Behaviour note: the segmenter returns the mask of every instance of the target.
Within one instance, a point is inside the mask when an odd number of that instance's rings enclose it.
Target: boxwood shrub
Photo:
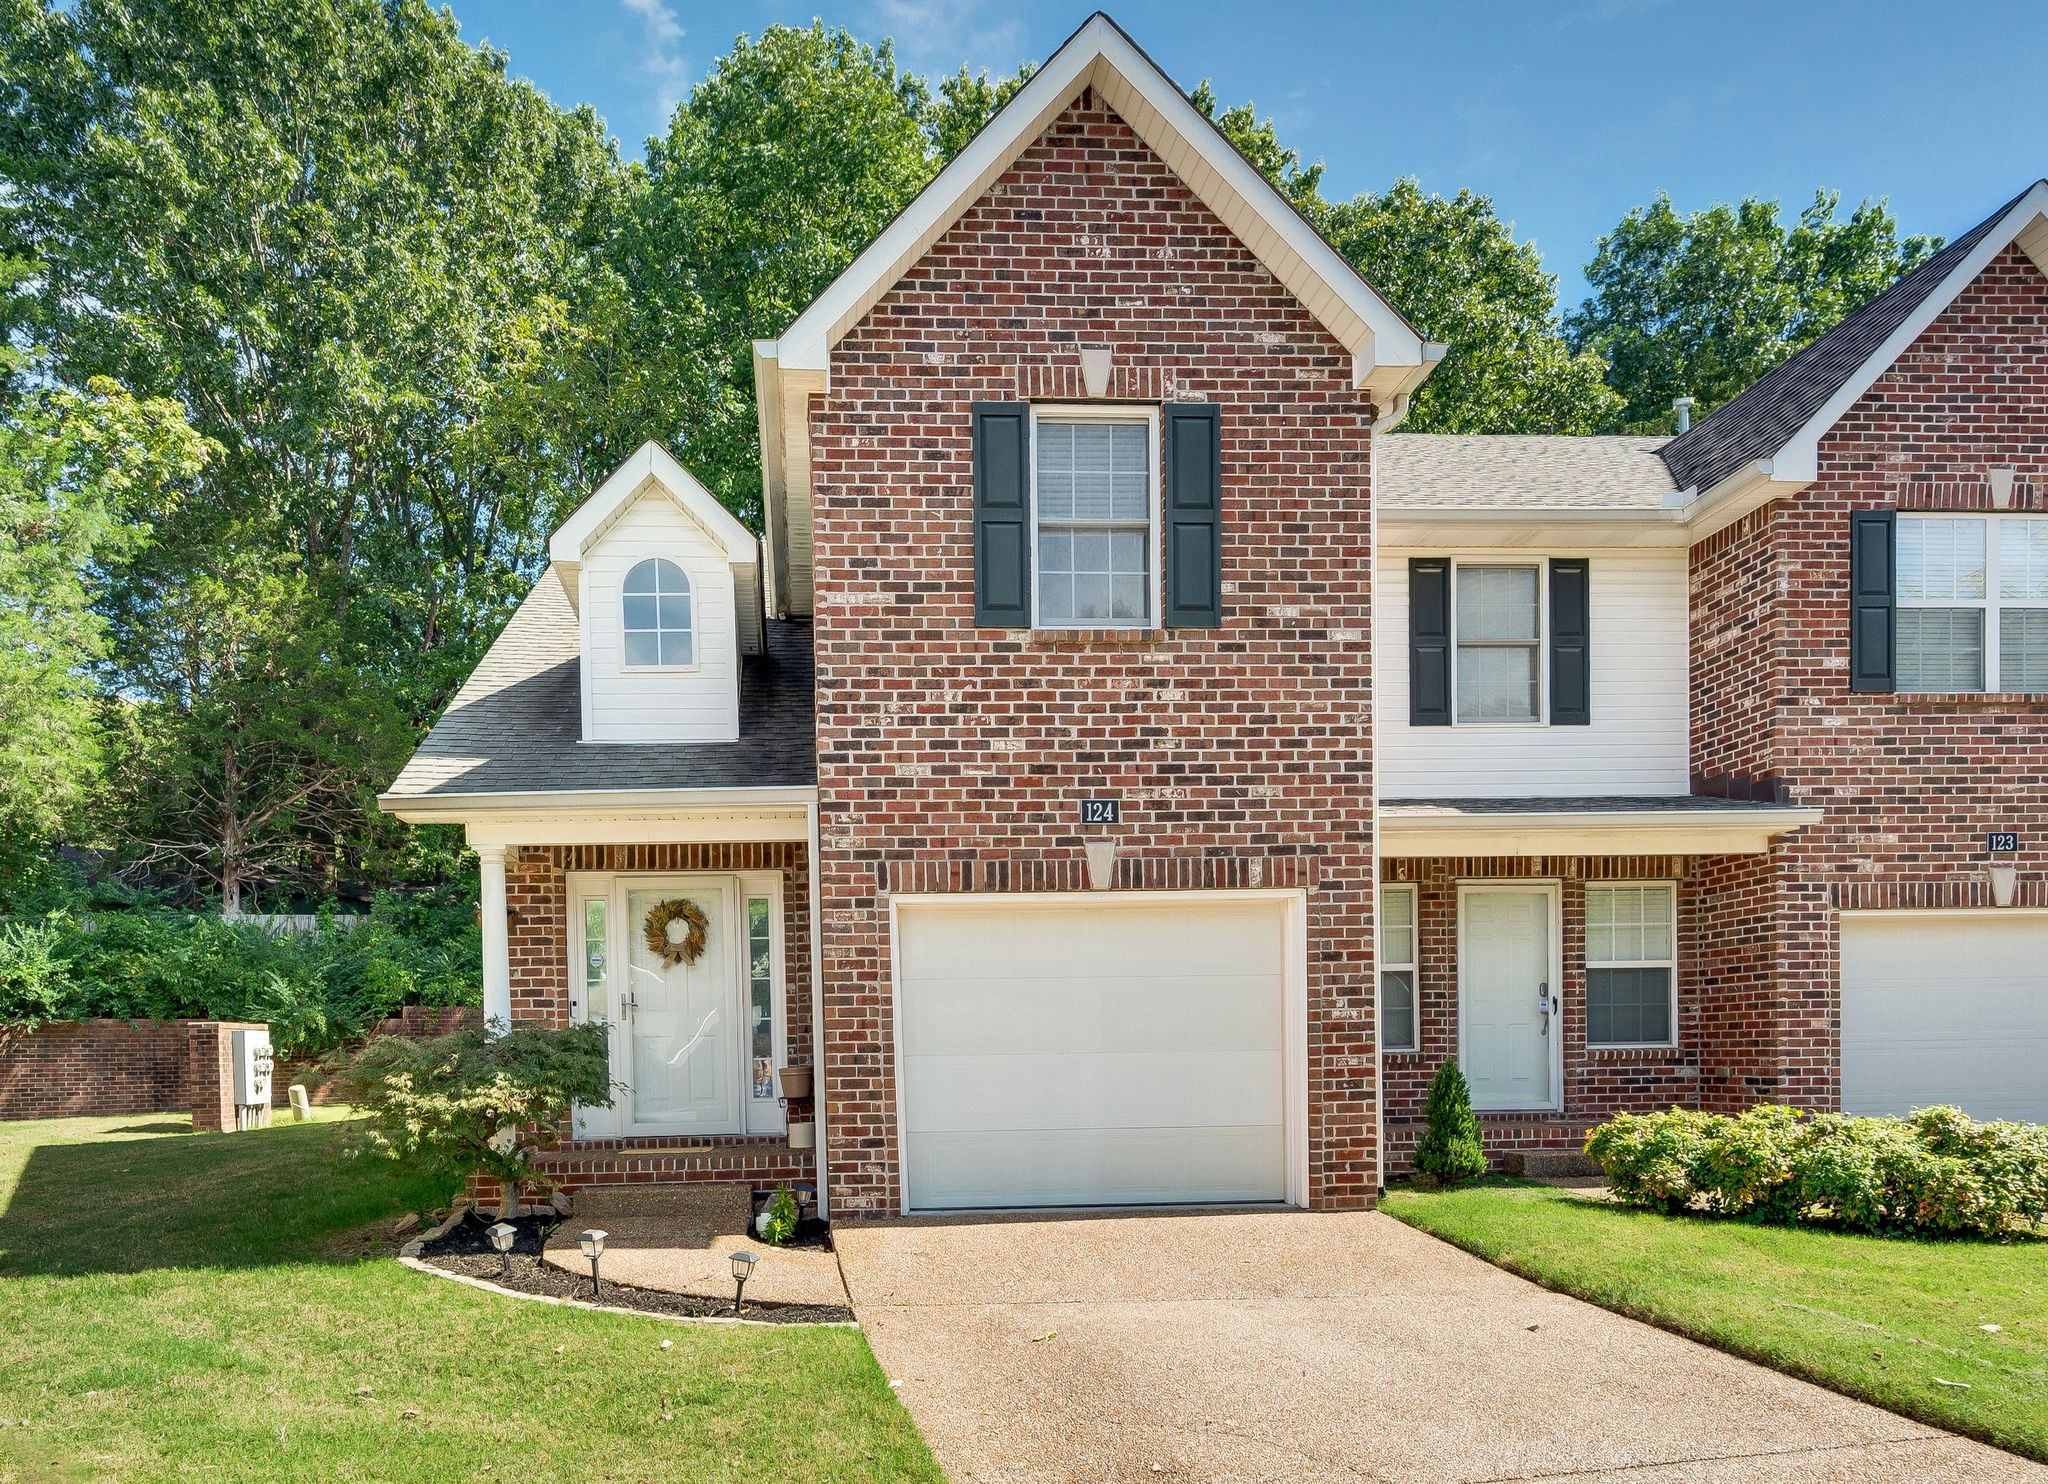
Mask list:
[[[1814,1114],[1783,1106],[1761,1105],[1734,1117],[1681,1109],[1646,1115],[1623,1114],[1592,1130],[1584,1149],[1606,1171],[1616,1200],[1638,1207],[1788,1225],[1814,1226],[1870,1233],[2006,1237],[2048,1221],[2048,1127],[2010,1122],[1976,1122],[1953,1107],[1932,1107],[1901,1118]]]

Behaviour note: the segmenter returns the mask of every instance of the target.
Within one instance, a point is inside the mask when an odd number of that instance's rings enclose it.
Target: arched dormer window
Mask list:
[[[655,557],[638,563],[630,569],[623,586],[623,628],[624,662],[628,667],[666,667],[689,666],[695,663],[693,594],[687,576],[675,563]]]

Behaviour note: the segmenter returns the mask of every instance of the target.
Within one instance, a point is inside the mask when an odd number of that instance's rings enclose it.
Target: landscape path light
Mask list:
[[[607,1233],[598,1229],[587,1229],[578,1235],[579,1248],[590,1264],[593,1297],[598,1299],[602,1296],[599,1261],[603,1252]]]
[[[510,1254],[518,1236],[517,1228],[508,1222],[500,1221],[487,1229],[487,1235],[492,1246],[501,1255],[501,1276],[510,1277]]]
[[[736,1281],[736,1289],[734,1313],[736,1317],[741,1314],[744,1288],[758,1259],[756,1255],[741,1251],[736,1251],[730,1254],[731,1269]]]

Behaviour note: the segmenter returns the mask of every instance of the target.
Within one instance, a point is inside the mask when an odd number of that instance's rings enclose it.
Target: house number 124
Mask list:
[[[1115,824],[1121,822],[1120,800],[1113,798],[1087,798],[1080,801],[1080,822],[1084,824]]]

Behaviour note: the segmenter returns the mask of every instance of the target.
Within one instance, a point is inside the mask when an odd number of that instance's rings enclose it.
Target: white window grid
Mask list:
[[[1420,1032],[1419,926],[1417,892],[1413,885],[1383,885],[1381,889],[1379,945],[1382,1007],[1381,1024],[1384,1028],[1385,976],[1389,973],[1406,973],[1411,1004],[1411,1035],[1403,1045],[1382,1038],[1382,1051],[1411,1052],[1419,1048]],[[1396,953],[1390,949],[1389,944],[1405,946],[1405,953]]]
[[[1982,669],[1975,686],[1950,682],[1900,688],[1925,693],[2032,691],[2048,690],[2048,682],[2026,686],[2007,683],[2004,674],[2004,617],[2008,614],[2040,614],[2039,624],[2048,624],[2048,518],[2035,516],[1911,515],[1899,517],[1896,604],[1901,611],[1976,613]],[[1982,559],[1961,541],[1972,531],[1982,542]],[[1918,584],[1909,588],[1906,569],[1909,558],[1917,560]],[[2018,551],[2006,551],[2008,534],[2019,533]],[[2007,592],[2008,585],[2033,591]]]
[[[1627,1049],[1631,1047],[1667,1048],[1676,1046],[1678,1037],[1677,908],[1677,883],[1668,881],[1593,882],[1586,885],[1585,920],[1585,965],[1588,971],[1596,969],[1666,969],[1670,1035],[1665,1041],[1589,1043],[1600,1049]],[[1596,903],[1602,900],[1613,903],[1632,898],[1638,911],[1624,923],[1609,909],[1604,927],[1607,936],[1604,955],[1600,938],[1602,926],[1596,924]],[[1634,957],[1613,951],[1618,929],[1634,930]],[[1663,932],[1662,956],[1649,954],[1648,931],[1653,925]],[[1662,902],[1654,917],[1649,912],[1649,903],[1661,895]]]
[[[1033,629],[1144,629],[1157,627],[1162,609],[1161,512],[1161,457],[1158,409],[1120,404],[1047,404],[1033,404],[1031,411],[1032,442],[1029,481],[1030,525],[1028,535],[1031,563],[1030,599]],[[1039,422],[1063,423],[1089,421],[1142,425],[1146,430],[1148,495],[1146,519],[1048,519],[1041,522],[1038,494]],[[1146,550],[1145,612],[1138,621],[1093,620],[1070,624],[1045,622],[1040,615],[1039,535],[1042,523],[1045,529],[1104,529],[1142,531]]]
[[[1540,562],[1497,560],[1473,561],[1453,560],[1451,571],[1451,590],[1449,594],[1451,641],[1449,688],[1453,726],[1524,727],[1545,725],[1548,714],[1549,666],[1544,662],[1550,625],[1548,584],[1545,579],[1546,565]],[[1487,570],[1519,570],[1533,572],[1536,597],[1536,621],[1534,638],[1526,640],[1490,640],[1466,641],[1460,637],[1458,618],[1458,585],[1464,572]],[[1524,718],[1491,718],[1463,716],[1459,708],[1458,670],[1461,647],[1532,650],[1536,682],[1533,716]]]

